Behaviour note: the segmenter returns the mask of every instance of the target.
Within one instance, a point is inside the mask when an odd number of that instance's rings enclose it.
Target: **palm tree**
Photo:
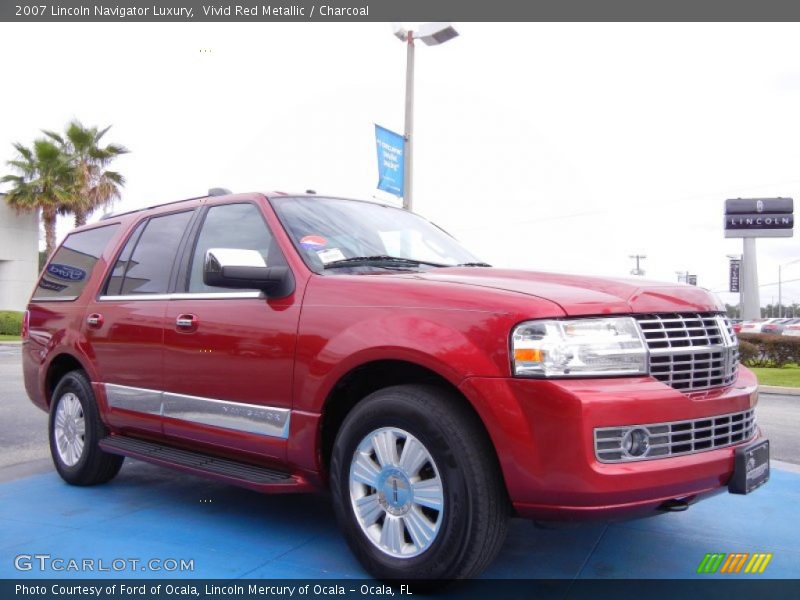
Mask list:
[[[120,197],[120,189],[126,181],[121,174],[107,169],[108,164],[122,154],[130,152],[123,146],[112,143],[101,147],[101,141],[111,126],[101,130],[96,127],[86,127],[80,121],[74,120],[69,123],[63,136],[48,130],[42,132],[59,145],[62,151],[71,161],[74,171],[74,194],[69,210],[75,215],[75,227],[85,224],[87,217],[96,209],[108,205]]]
[[[13,144],[19,156],[15,159],[6,163],[18,173],[0,177],[0,182],[12,184],[12,188],[7,191],[6,201],[19,212],[41,211],[45,232],[47,256],[51,254],[56,244],[56,217],[59,212],[63,212],[70,202],[72,189],[72,168],[68,159],[57,145],[45,138],[34,141],[32,149],[19,143]]]

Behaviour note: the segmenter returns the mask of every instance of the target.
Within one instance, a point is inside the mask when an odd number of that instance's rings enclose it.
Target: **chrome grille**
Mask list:
[[[725,447],[744,442],[752,438],[756,433],[755,409],[750,409],[746,411],[692,420],[640,425],[598,428],[594,430],[594,441],[596,458],[601,462],[612,463],[661,458],[688,454]],[[643,454],[638,456],[631,456],[625,449],[626,434],[636,429],[645,431],[648,435],[647,451]]]
[[[676,389],[687,391],[699,390],[730,385],[735,381],[739,359],[738,343],[730,321],[726,316],[711,313],[636,314],[637,321],[648,346],[650,375]]]

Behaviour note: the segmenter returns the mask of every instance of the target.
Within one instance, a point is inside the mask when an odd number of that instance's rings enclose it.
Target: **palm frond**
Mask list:
[[[104,135],[111,129],[112,125],[110,125],[99,131],[95,130],[94,142],[96,143],[100,143],[99,142]]]
[[[64,145],[64,138],[59,134],[51,130],[41,130],[46,136],[62,146]]]

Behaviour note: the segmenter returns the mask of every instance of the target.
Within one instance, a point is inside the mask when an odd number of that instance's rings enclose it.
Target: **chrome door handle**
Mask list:
[[[97,313],[93,313],[86,318],[86,322],[89,327],[98,328],[102,326],[104,321],[103,316]]]
[[[176,322],[176,328],[184,330],[192,330],[196,328],[199,322],[198,316],[191,314],[182,314],[177,317]]]

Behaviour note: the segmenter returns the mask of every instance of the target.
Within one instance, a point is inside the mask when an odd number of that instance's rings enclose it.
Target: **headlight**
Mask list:
[[[541,320],[525,322],[517,326],[512,333],[511,346],[513,373],[518,376],[547,377],[579,377],[648,374],[647,348],[635,320],[630,317],[612,318],[592,318],[569,320]]]

